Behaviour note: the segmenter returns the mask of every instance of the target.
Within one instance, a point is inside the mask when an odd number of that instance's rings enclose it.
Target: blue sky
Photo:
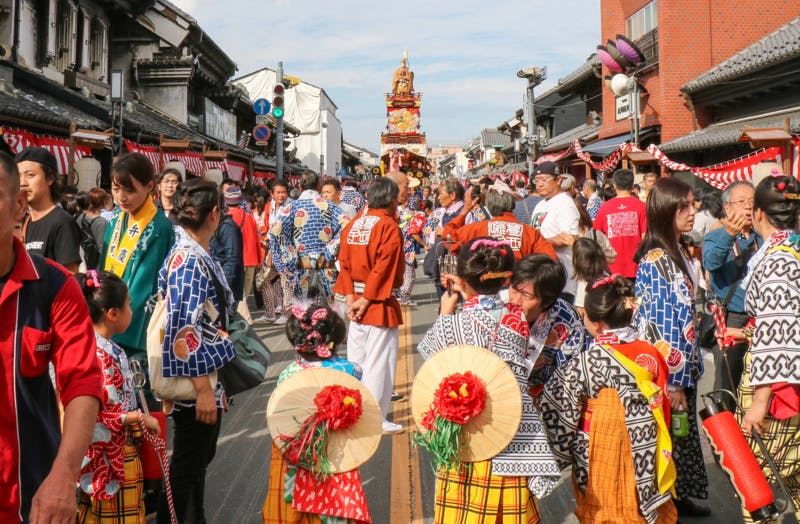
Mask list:
[[[171,0],[191,15],[239,66],[237,77],[263,67],[275,68],[278,60],[283,60],[285,73],[324,88],[337,106],[346,141],[377,151],[380,133],[386,126],[384,93],[390,90],[392,74],[406,50],[415,76],[415,90],[423,93],[421,116],[422,131],[426,131],[429,145],[464,145],[484,127],[496,127],[522,106],[526,81],[516,78],[516,72],[523,67],[547,65],[549,78],[537,90],[541,93],[585,61],[600,42],[599,0],[499,0],[491,1],[407,0],[403,2],[292,0]]]

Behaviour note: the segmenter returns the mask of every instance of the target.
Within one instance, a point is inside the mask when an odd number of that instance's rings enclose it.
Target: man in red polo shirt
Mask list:
[[[615,262],[609,265],[612,272],[623,276],[631,280],[636,280],[637,265],[634,261],[634,256],[646,230],[647,225],[645,204],[636,197],[631,194],[634,180],[634,174],[629,169],[620,169],[614,172],[612,182],[618,196],[607,201],[602,204],[594,221],[594,229],[603,232],[608,238],[617,255]]]
[[[82,461],[89,444],[102,397],[102,377],[96,358],[96,344],[87,306],[77,282],[63,266],[39,256],[27,253],[19,240],[14,237],[14,225],[21,220],[25,204],[25,195],[19,192],[20,182],[16,164],[7,154],[0,153],[0,517],[1,523],[40,522],[74,522],[77,510],[75,488]],[[49,373],[51,361],[55,369],[55,380],[64,409],[63,430],[59,427],[58,405]]]
[[[402,314],[399,302],[392,294],[392,290],[403,284],[404,260],[401,235],[396,215],[399,191],[397,184],[387,176],[371,181],[367,194],[368,210],[349,223],[342,231],[339,255],[340,271],[333,291],[346,297],[350,321],[347,345],[347,358],[361,366],[363,371],[362,381],[377,399],[383,419],[383,432],[388,433],[402,432],[402,426],[385,420],[389,411],[397,361],[399,337],[398,327],[402,322]]]

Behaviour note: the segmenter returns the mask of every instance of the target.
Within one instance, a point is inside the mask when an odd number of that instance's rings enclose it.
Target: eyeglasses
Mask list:
[[[515,286],[511,286],[511,289],[518,293],[527,299],[533,301],[538,300],[538,298],[535,294],[524,291]]]
[[[555,181],[557,177],[553,176],[549,176],[545,177],[535,177],[534,180],[535,184],[543,184],[549,182],[555,182]]]
[[[747,199],[743,200],[735,201],[728,203],[731,205],[737,206],[741,206],[748,205],[752,207],[754,204],[754,199]]]

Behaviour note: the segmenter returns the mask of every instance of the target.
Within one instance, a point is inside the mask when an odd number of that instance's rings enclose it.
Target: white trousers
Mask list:
[[[398,353],[399,335],[399,327],[387,328],[365,325],[354,322],[350,322],[347,344],[347,359],[360,365],[363,371],[362,382],[375,397],[379,405],[383,419],[386,420],[391,404],[391,397],[394,386]]]

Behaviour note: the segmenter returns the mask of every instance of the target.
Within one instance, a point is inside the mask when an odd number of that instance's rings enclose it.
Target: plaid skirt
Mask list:
[[[486,523],[507,524],[536,524],[540,521],[538,503],[527,487],[527,477],[492,475],[491,459],[462,466],[458,469],[438,470],[436,485],[434,522],[440,524],[482,524]]]
[[[588,405],[592,410],[591,432],[589,436],[588,458],[589,462],[589,477],[585,491],[581,491],[572,479],[577,505],[575,513],[580,522],[619,522],[643,524],[647,522],[640,512],[637,492],[632,449],[625,419],[625,409],[615,389],[605,388],[600,390],[596,398],[588,399]],[[658,508],[657,524],[674,524],[677,520],[677,511],[671,499]]]
[[[800,414],[789,419],[777,420],[768,415],[764,421],[764,429],[761,437],[779,471],[796,507],[800,509]],[[738,389],[739,402],[744,410],[748,409],[752,403],[754,388],[750,384],[750,376],[751,354],[748,350],[745,356],[742,380]],[[750,437],[746,435],[749,444],[769,483],[775,483],[775,477],[757,443]],[[754,522],[747,511],[743,509],[744,521],[748,523]],[[737,414],[738,423],[742,423],[742,414]],[[800,510],[796,515],[800,520]]]
[[[137,447],[132,445],[125,445],[124,478],[121,482],[120,488],[115,497],[107,500],[100,500],[91,498],[85,493],[81,492],[77,524],[145,524],[145,509],[142,496],[143,474]]]
[[[262,519],[265,524],[314,524],[324,522],[346,522],[350,524],[369,524],[371,521],[361,485],[361,478],[357,470],[334,474],[318,484],[309,471],[301,470],[295,471],[295,483],[293,493],[285,492],[285,482],[288,465],[273,441],[270,465],[270,474],[268,492],[262,510]],[[298,493],[311,495],[292,500],[292,496],[296,497]],[[320,513],[328,513],[324,520],[320,517]],[[287,502],[288,497],[292,502]]]

